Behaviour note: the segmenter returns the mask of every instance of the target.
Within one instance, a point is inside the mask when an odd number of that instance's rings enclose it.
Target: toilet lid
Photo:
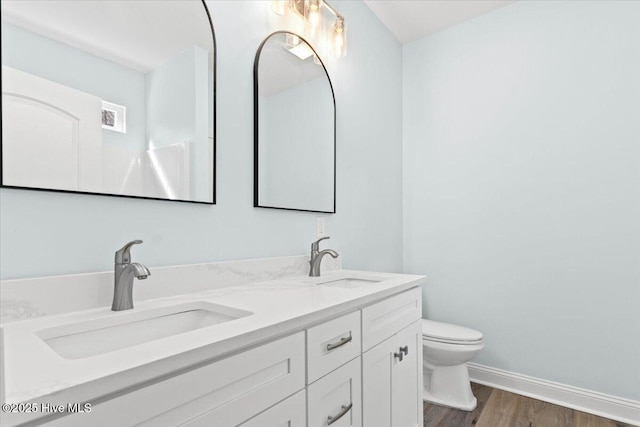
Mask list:
[[[482,340],[483,336],[481,332],[465,327],[423,319],[422,324],[423,338],[435,341],[466,344],[476,343]]]

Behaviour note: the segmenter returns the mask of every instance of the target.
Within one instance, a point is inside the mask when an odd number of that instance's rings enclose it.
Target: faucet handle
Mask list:
[[[141,244],[144,242],[141,240],[133,240],[124,245],[122,248],[115,252],[115,264],[123,264],[130,263],[131,259],[130,253],[130,249],[133,245],[137,244]]]
[[[318,250],[319,246],[319,243],[323,240],[329,239],[331,237],[329,236],[325,236],[320,238],[319,239],[312,243],[311,248],[312,246],[312,250]]]

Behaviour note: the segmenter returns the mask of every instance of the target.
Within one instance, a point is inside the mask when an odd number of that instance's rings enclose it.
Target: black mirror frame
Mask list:
[[[217,139],[216,130],[217,126],[216,119],[217,113],[216,109],[217,91],[217,49],[215,33],[210,13],[205,0],[200,0],[203,6],[210,26],[213,44],[213,110],[213,156],[212,160],[213,164],[212,201],[200,201],[151,197],[130,195],[91,192],[29,187],[14,186],[4,184],[3,173],[2,126],[1,111],[2,113],[2,101],[0,97],[0,188],[36,191],[42,191],[58,193],[63,193],[117,197],[175,202],[189,203],[211,205],[216,205],[216,178],[217,172],[216,161],[217,157],[216,153]],[[2,80],[2,74],[0,69],[0,83]],[[1,44],[1,35],[0,37],[0,46]]]
[[[253,207],[283,210],[303,212],[308,212],[336,214],[336,206],[337,176],[336,172],[337,168],[336,119],[336,106],[335,95],[332,82],[327,70],[323,62],[311,44],[304,38],[290,31],[275,31],[266,37],[259,46],[255,56],[253,73],[254,75],[254,202]],[[333,115],[333,135],[334,145],[333,168],[333,211],[327,211],[313,210],[271,206],[262,206],[259,202],[259,160],[258,156],[259,140],[258,114],[259,108],[259,77],[258,72],[260,55],[265,44],[270,38],[277,34],[293,34],[309,46],[320,62],[328,80],[330,86],[334,106]]]

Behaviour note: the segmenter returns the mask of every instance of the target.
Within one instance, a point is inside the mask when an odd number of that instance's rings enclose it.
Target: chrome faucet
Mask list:
[[[135,240],[128,243],[115,253],[114,278],[114,294],[112,306],[112,311],[118,311],[132,309],[133,305],[132,290],[134,277],[140,280],[146,279],[151,274],[148,269],[144,265],[137,263],[131,263],[130,249],[133,245],[143,243],[143,240]]]
[[[331,249],[326,249],[319,252],[319,242],[326,239],[331,238],[328,236],[319,239],[311,244],[310,265],[310,270],[309,277],[320,277],[320,268],[321,262],[323,257],[328,254],[335,258],[336,258],[340,255],[337,252]]]

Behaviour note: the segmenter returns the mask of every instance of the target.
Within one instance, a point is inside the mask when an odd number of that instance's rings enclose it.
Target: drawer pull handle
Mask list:
[[[352,409],[353,404],[351,402],[349,405],[345,406],[343,405],[341,406],[342,410],[335,417],[329,416],[327,418],[327,425],[330,425],[334,423],[344,416],[344,415]]]
[[[408,346],[402,346],[404,347],[400,347],[400,349],[399,349],[402,354],[403,352],[405,356],[408,355]]]
[[[398,352],[400,353],[394,353],[394,358],[398,358],[401,363],[403,359],[403,355],[404,356],[402,351]]]
[[[327,344],[327,351],[330,351],[340,347],[346,344],[351,341],[353,339],[351,335],[350,336],[343,338],[340,339],[337,343]]]

